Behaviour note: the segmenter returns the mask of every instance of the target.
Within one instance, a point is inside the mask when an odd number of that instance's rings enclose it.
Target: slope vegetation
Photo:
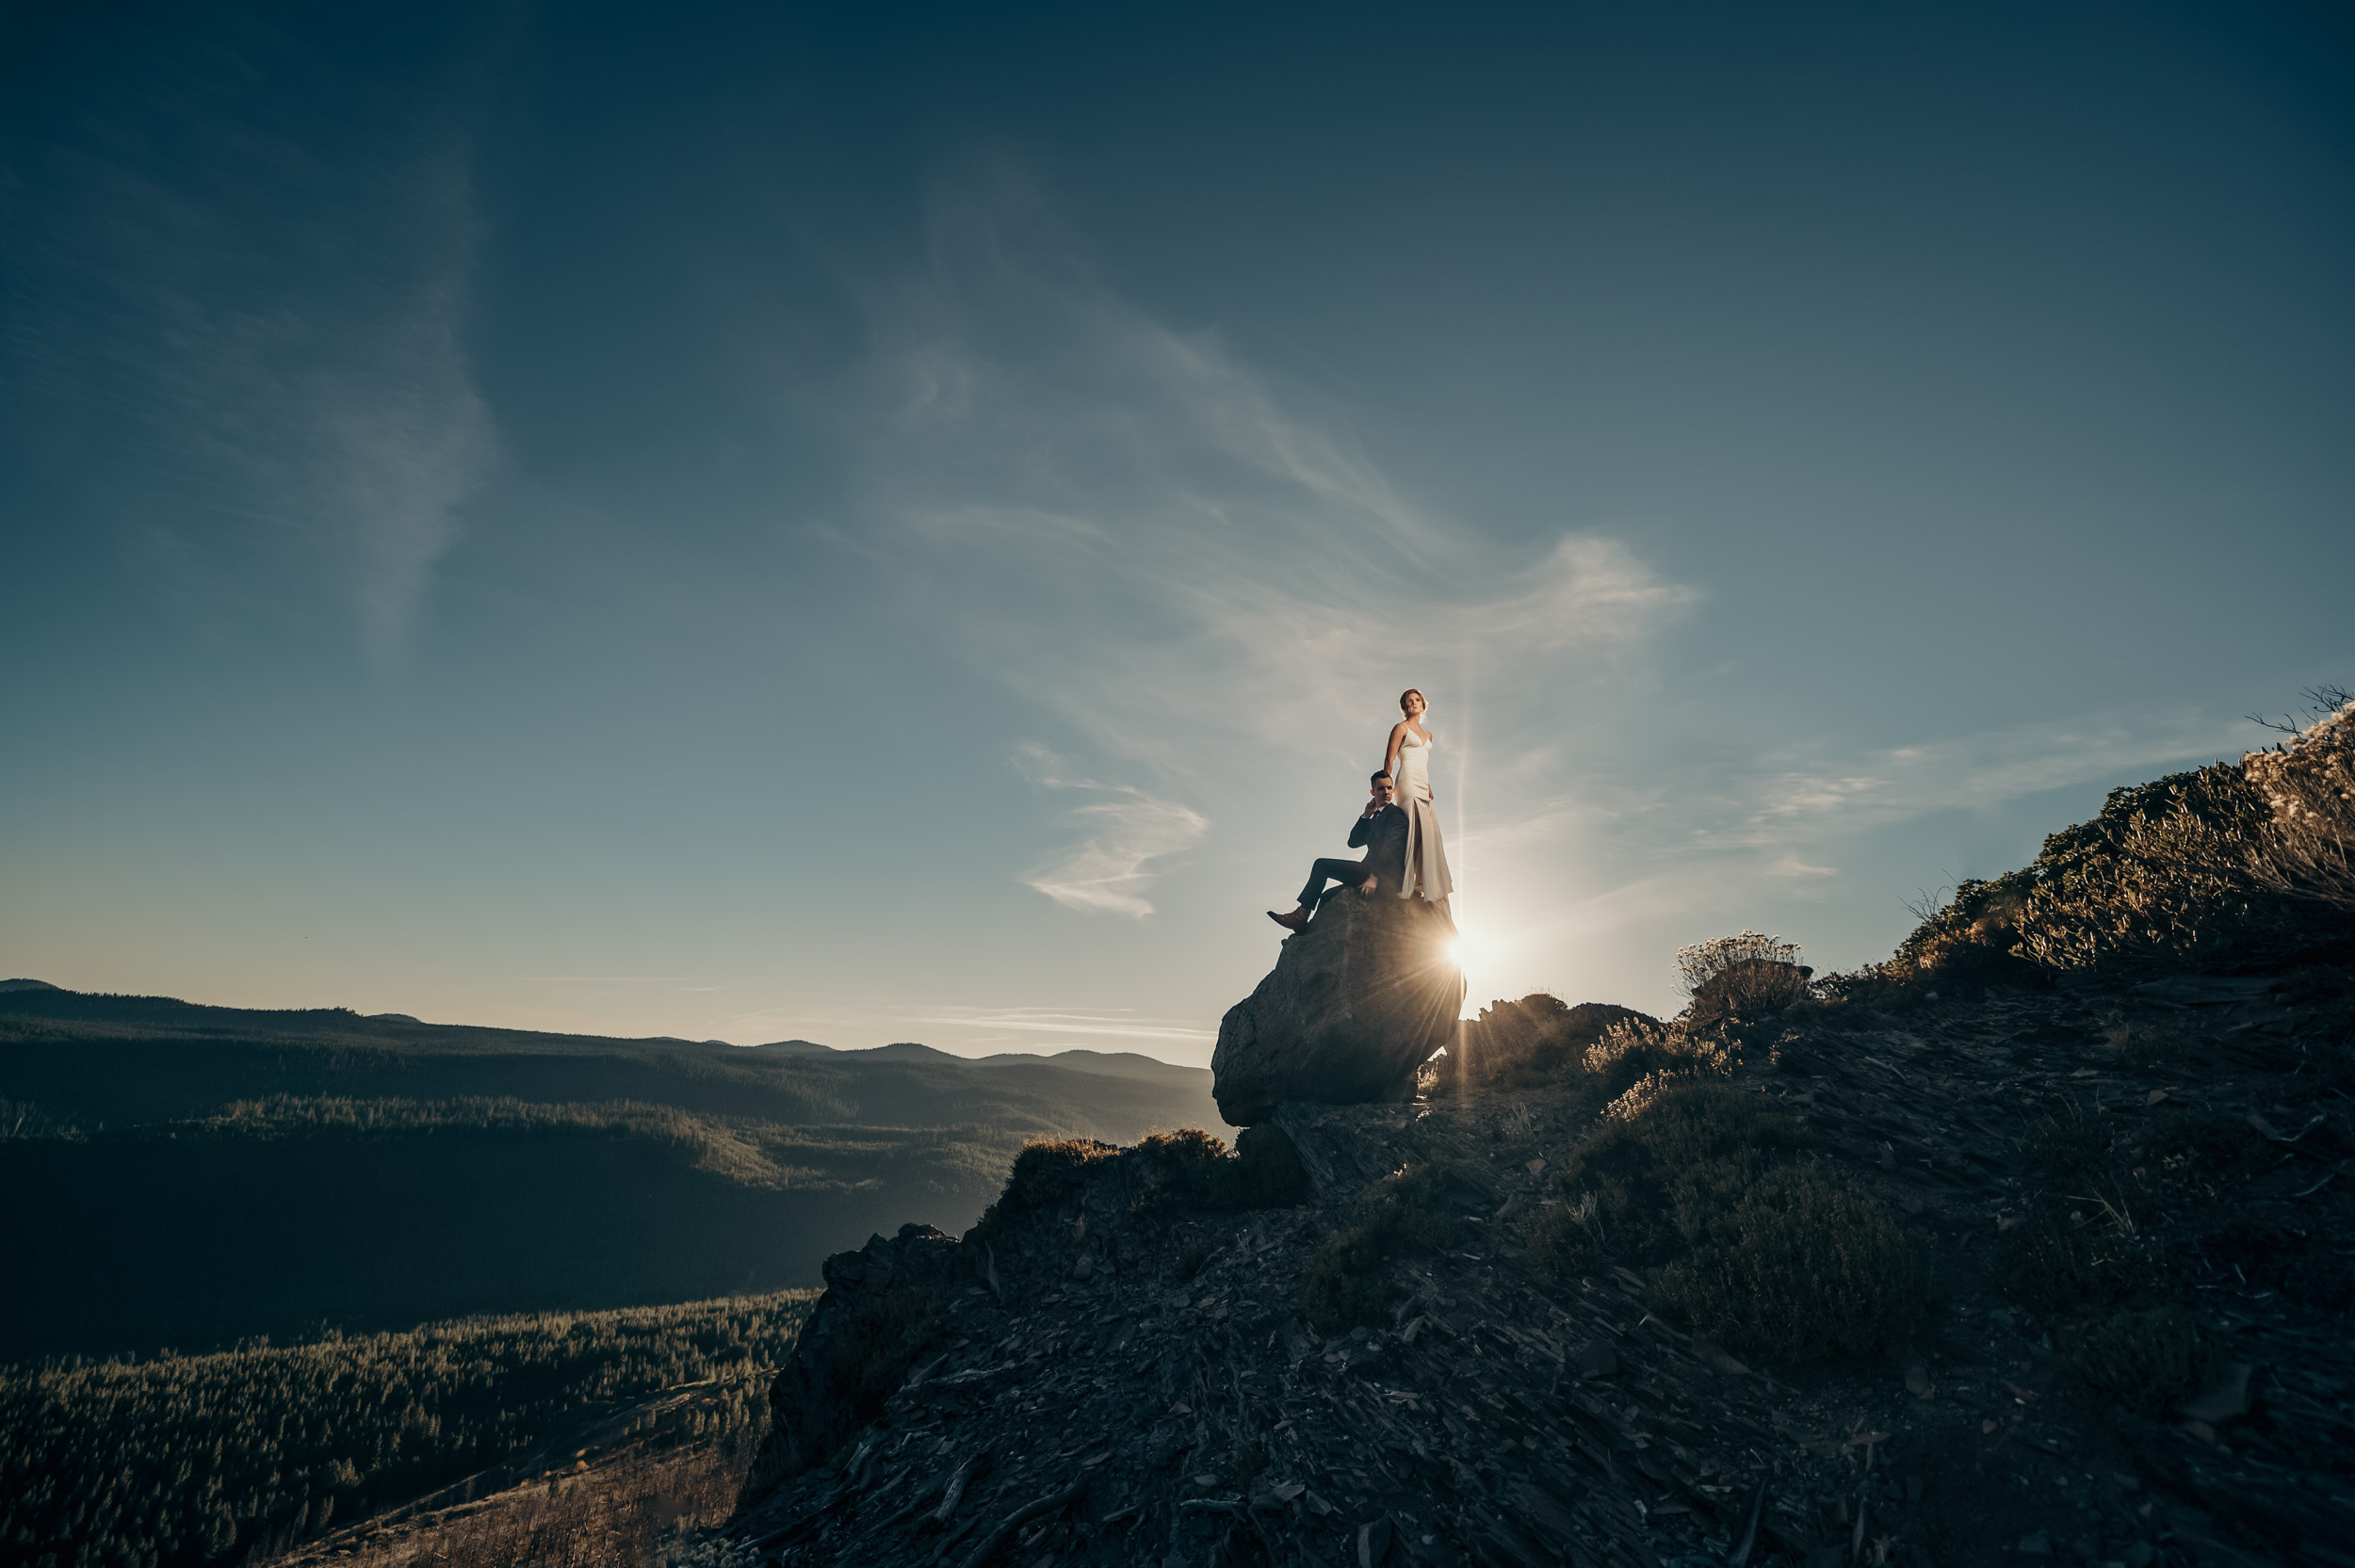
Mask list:
[[[349,1521],[375,1516],[374,1534],[408,1516],[459,1510],[528,1479],[573,1469],[576,1456],[628,1436],[678,1464],[695,1454],[728,1469],[766,1420],[760,1390],[805,1317],[809,1292],[789,1293],[592,1315],[541,1315],[435,1324],[403,1334],[331,1337],[296,1347],[252,1343],[217,1353],[135,1361],[66,1361],[0,1371],[0,1564],[197,1565],[271,1555]]]

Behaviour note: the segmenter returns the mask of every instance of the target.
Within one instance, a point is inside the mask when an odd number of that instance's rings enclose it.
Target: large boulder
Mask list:
[[[1212,1061],[1214,1097],[1224,1120],[1240,1127],[1265,1122],[1282,1101],[1360,1103],[1412,1097],[1416,1068],[1454,1039],[1466,985],[1451,951],[1456,929],[1444,910],[1420,898],[1342,891],[1328,898],[1306,929],[1284,941],[1276,965],[1248,999],[1230,1008],[1223,1019]]]

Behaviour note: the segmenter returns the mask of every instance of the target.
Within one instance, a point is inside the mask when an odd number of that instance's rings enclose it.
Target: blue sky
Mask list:
[[[1205,1061],[1220,1012],[1265,972],[1307,859],[1337,851],[1405,686],[1426,690],[1477,999],[1529,991],[1672,1008],[1675,946],[1753,926],[1841,968],[1887,955],[1919,890],[2017,865],[2110,788],[2256,744],[2247,715],[2354,672],[2355,82],[2344,13],[2289,7],[15,7],[0,24],[0,969],[74,987],[541,1027],[985,1050],[1096,1045]]]

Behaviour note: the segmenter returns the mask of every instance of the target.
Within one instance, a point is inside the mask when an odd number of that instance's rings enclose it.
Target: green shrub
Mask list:
[[[887,1398],[901,1385],[912,1364],[938,1334],[943,1319],[939,1301],[928,1290],[913,1289],[889,1294],[876,1312],[857,1319],[836,1336],[828,1355],[828,1378],[836,1394],[853,1406],[860,1426],[878,1417]]]
[[[1305,1317],[1315,1331],[1327,1335],[1342,1333],[1355,1325],[1378,1323],[1387,1315],[1394,1293],[1374,1278],[1387,1256],[1372,1226],[1354,1225],[1341,1231],[1314,1253],[1303,1271],[1301,1302]]]
[[[1227,1213],[1295,1204],[1308,1196],[1308,1179],[1289,1139],[1278,1128],[1250,1127],[1239,1134],[1231,1155],[1222,1140],[1198,1127],[1148,1135],[1123,1156],[1129,1168],[1129,1202],[1132,1212],[1143,1214],[1185,1209]]]
[[[2176,1398],[2210,1385],[2221,1376],[2224,1363],[2188,1317],[2171,1306],[2150,1311],[2118,1313],[2090,1327],[2066,1352],[2071,1365],[2089,1382],[2131,1407],[2155,1414]]]
[[[1637,1083],[1610,1107],[1552,1178],[1553,1188],[1567,1198],[1591,1190],[1603,1235],[1614,1250],[1636,1261],[1664,1261],[1683,1244],[1681,1216],[1724,1205],[1778,1156],[1808,1147],[1811,1138],[1803,1124],[1725,1085],[1656,1074]]]
[[[1184,1128],[1172,1132],[1148,1134],[1128,1152],[1130,1205],[1139,1213],[1202,1203],[1214,1185],[1216,1169],[1229,1158],[1225,1141],[1201,1128]]]
[[[1394,1294],[1375,1278],[1383,1264],[1393,1256],[1431,1253],[1462,1244],[1464,1229],[1453,1200],[1457,1187],[1445,1168],[1425,1166],[1402,1171],[1374,1184],[1360,1199],[1351,1223],[1312,1255],[1302,1275],[1302,1308],[1310,1324],[1321,1334],[1339,1334],[1356,1324],[1376,1324],[1387,1313]]]
[[[1721,1192],[1679,1206],[1679,1225],[1690,1236],[1690,1250],[1666,1267],[1651,1293],[1657,1303],[1727,1349],[1790,1366],[1876,1350],[1915,1332],[1931,1305],[1928,1278],[1905,1236],[1878,1204],[1807,1162],[1770,1170],[1745,1187],[1729,1208]]]
[[[1119,1154],[1117,1146],[1086,1139],[1057,1140],[1036,1139],[1027,1140],[1015,1157],[999,1199],[986,1209],[975,1230],[984,1239],[1000,1235],[1009,1221],[1022,1215],[1053,1207],[1081,1188],[1090,1170]]]
[[[1422,1253],[1460,1245],[1464,1237],[1459,1208],[1449,1201],[1458,1188],[1447,1168],[1428,1165],[1406,1169],[1377,1183],[1359,1203],[1359,1220],[1372,1227],[1390,1250]]]

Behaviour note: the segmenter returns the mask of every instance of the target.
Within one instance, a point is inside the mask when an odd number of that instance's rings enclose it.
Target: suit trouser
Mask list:
[[[1336,858],[1319,858],[1313,864],[1309,877],[1298,899],[1300,905],[1313,909],[1329,894],[1342,888],[1326,889],[1328,880],[1338,881],[1346,888],[1359,888],[1372,873],[1364,862]]]

